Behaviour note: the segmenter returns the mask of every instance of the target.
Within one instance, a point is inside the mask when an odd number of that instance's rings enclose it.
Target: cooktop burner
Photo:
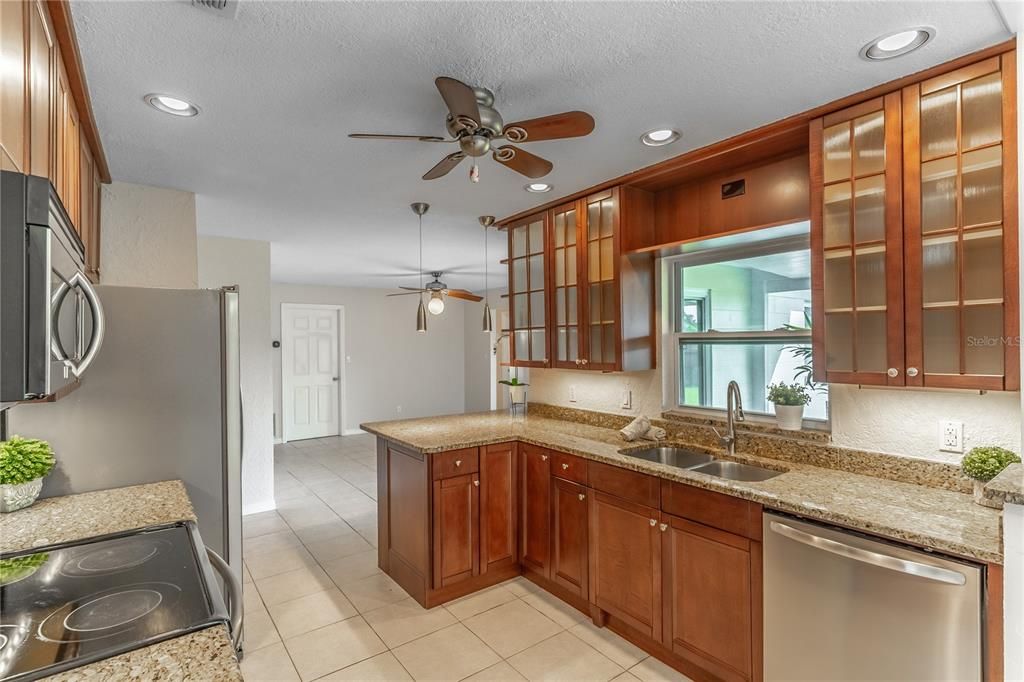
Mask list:
[[[167,526],[0,557],[0,680],[31,680],[228,620],[223,603],[200,538],[191,523]]]

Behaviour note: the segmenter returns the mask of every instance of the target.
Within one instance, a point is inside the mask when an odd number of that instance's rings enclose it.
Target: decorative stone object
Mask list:
[[[0,513],[12,512],[28,506],[34,503],[40,494],[43,482],[42,477],[20,484],[0,484]]]

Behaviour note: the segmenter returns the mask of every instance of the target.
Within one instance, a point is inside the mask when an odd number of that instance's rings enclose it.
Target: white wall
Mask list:
[[[102,234],[101,238],[100,271],[102,283],[112,285],[169,288],[196,288],[198,281],[197,266],[196,196],[190,192],[118,182],[102,186],[101,213]]]
[[[274,499],[271,360],[270,279],[270,246],[269,242],[211,237],[200,237],[198,241],[198,279],[200,288],[213,288],[232,285],[239,286],[240,366],[243,412],[244,443],[242,477],[242,493],[243,515],[276,508]]]
[[[464,309],[465,377],[465,412],[475,412],[491,410],[492,394],[495,390],[497,375],[496,371],[492,371],[498,361],[493,350],[501,334],[502,314],[507,314],[507,300],[500,298],[505,290],[492,290],[489,295],[493,332],[489,334],[482,332],[483,316],[483,303],[470,304]]]
[[[1004,554],[1004,679],[1008,681],[1015,680],[1024,680],[1024,505],[1006,505],[1003,514]]]
[[[830,388],[833,443],[841,446],[956,463],[963,455],[938,451],[939,421],[951,420],[964,422],[965,449],[982,444],[1000,445],[1019,452],[1021,444],[1021,410],[1019,393],[990,392],[984,395],[967,391],[929,391],[862,388],[836,385]],[[662,370],[627,373],[595,373],[570,370],[535,370],[531,372],[529,400],[611,413],[656,416],[662,411]],[[620,408],[622,389],[628,386],[632,391],[633,410]],[[575,386],[577,402],[569,403],[569,386]]]
[[[415,331],[416,296],[386,297],[394,289],[342,288],[273,283],[271,287],[272,339],[281,340],[280,312],[282,303],[337,304],[345,307],[345,400],[342,406],[342,423],[348,432],[357,432],[360,422],[459,413],[465,410],[465,314],[476,315],[477,308],[451,298],[441,316],[428,315],[428,333],[420,334]],[[275,436],[281,435],[281,349],[273,349],[273,369]]]

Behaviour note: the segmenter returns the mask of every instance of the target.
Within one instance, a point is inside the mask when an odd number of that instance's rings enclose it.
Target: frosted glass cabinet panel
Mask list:
[[[812,121],[811,143],[812,177],[812,269],[821,288],[814,297],[813,329],[816,375],[819,381],[887,385],[903,385],[903,360],[901,192],[900,96],[894,93]]]
[[[1011,52],[905,88],[902,93],[904,152],[904,238],[906,246],[906,359],[907,385],[1016,391],[1019,385],[1017,242],[1015,63]]]
[[[525,219],[509,227],[510,325],[511,358],[514,366],[545,367],[549,366],[547,327],[547,259],[546,246],[548,229],[546,215],[542,213]]]

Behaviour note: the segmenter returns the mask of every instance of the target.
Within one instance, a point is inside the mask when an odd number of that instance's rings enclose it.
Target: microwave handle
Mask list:
[[[103,309],[96,290],[86,276],[79,272],[72,278],[72,283],[77,283],[83,293],[92,314],[93,324],[93,333],[83,355],[73,370],[77,376],[81,376],[97,355],[104,339],[105,329],[105,322]],[[80,326],[80,339],[84,334],[84,319]]]

